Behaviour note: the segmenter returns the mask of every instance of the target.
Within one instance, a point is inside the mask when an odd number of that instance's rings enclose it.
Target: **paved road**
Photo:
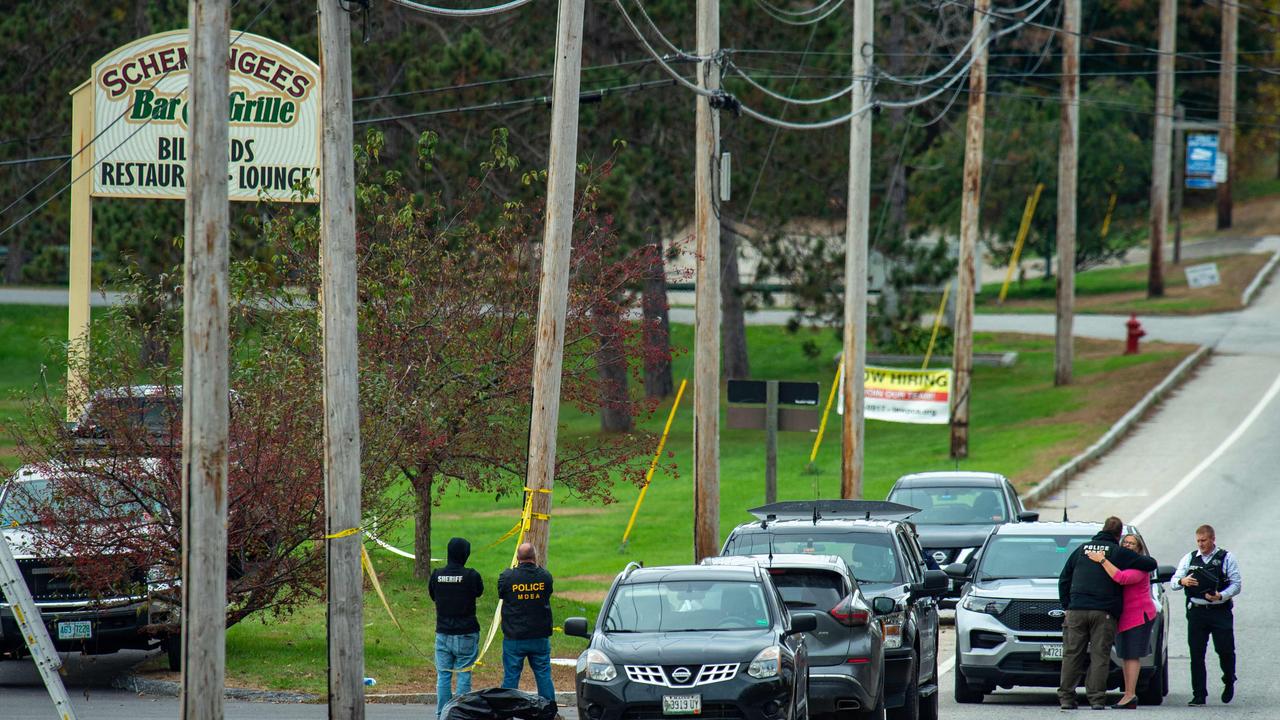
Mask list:
[[[1240,681],[1236,700],[1228,707],[1232,718],[1280,718],[1280,679],[1270,652],[1280,645],[1280,625],[1274,621],[1272,598],[1280,594],[1280,577],[1273,573],[1280,532],[1274,508],[1280,504],[1280,488],[1273,479],[1280,462],[1280,334],[1280,285],[1271,285],[1250,309],[1225,318],[1215,353],[1190,382],[1163,403],[1157,412],[1109,455],[1040,508],[1046,519],[1060,517],[1063,504],[1074,519],[1101,519],[1112,513],[1140,525],[1154,555],[1169,565],[1193,548],[1193,529],[1205,521],[1217,527],[1220,544],[1238,554],[1245,577],[1245,594],[1238,600],[1236,614]],[[943,678],[942,716],[991,720],[1028,716],[1028,709],[1053,710],[1057,699],[1051,690],[998,691],[981,706],[958,706],[951,699],[952,672]],[[1171,596],[1171,691],[1164,709],[1140,709],[1130,717],[1190,716],[1190,686],[1185,639],[1185,620],[1177,592]],[[1217,703],[1216,659],[1210,658],[1210,717],[1225,717],[1228,710]],[[954,644],[943,647],[945,668],[950,668]]]

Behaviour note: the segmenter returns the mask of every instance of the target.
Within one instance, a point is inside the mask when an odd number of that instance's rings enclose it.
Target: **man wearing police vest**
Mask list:
[[[530,543],[522,543],[517,550],[517,566],[501,573],[498,582],[499,597],[502,603],[503,657],[504,673],[503,688],[517,689],[526,657],[540,696],[554,702],[555,697],[551,674],[550,655],[550,639],[553,624],[550,603],[553,581],[552,575],[536,563],[536,551]]]
[[[1207,700],[1207,674],[1205,660],[1208,642],[1211,636],[1223,675],[1222,703],[1229,703],[1234,696],[1236,658],[1233,631],[1232,598],[1241,592],[1243,581],[1234,555],[1217,546],[1214,528],[1206,524],[1196,529],[1197,549],[1182,559],[1170,583],[1172,589],[1185,591],[1187,600],[1187,628],[1191,667],[1192,695],[1189,706],[1204,706]]]

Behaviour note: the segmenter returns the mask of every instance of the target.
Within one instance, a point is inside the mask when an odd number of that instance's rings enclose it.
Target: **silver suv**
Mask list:
[[[1070,553],[1101,531],[1101,523],[1075,522],[1040,522],[999,525],[994,529],[972,562],[947,565],[946,573],[965,582],[956,611],[956,656],[954,696],[957,703],[978,703],[999,687],[1029,686],[1058,687],[1063,653],[1062,625],[1065,614],[1058,597],[1058,577]],[[1172,577],[1173,567],[1162,565],[1152,577],[1151,595],[1159,612],[1152,635],[1150,653],[1143,658],[1137,690],[1141,705],[1159,705],[1168,691],[1168,603],[1162,583]],[[1108,688],[1120,687],[1122,679],[1121,663],[1112,649]],[[1127,526],[1124,533],[1141,536],[1135,527]]]

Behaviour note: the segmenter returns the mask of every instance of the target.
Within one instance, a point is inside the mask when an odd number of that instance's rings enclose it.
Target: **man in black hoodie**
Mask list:
[[[1121,569],[1136,569],[1149,572],[1156,569],[1156,560],[1139,554],[1117,544],[1124,531],[1123,521],[1113,516],[1106,519],[1101,531],[1070,554],[1063,568],[1059,581],[1059,597],[1066,614],[1063,627],[1063,657],[1058,694],[1062,710],[1077,708],[1076,690],[1087,656],[1090,662],[1085,683],[1087,697],[1093,709],[1106,709],[1106,686],[1110,663],[1110,652],[1123,606],[1123,587],[1114,581],[1100,563],[1082,557],[1086,551],[1103,551],[1111,563]]]
[[[457,676],[457,694],[470,693],[472,680],[471,668],[478,654],[480,629],[476,616],[476,599],[483,594],[483,579],[477,571],[465,566],[470,554],[469,541],[455,536],[448,543],[447,564],[433,571],[428,584],[429,593],[436,605],[436,621],[437,717],[453,695],[452,679]]]

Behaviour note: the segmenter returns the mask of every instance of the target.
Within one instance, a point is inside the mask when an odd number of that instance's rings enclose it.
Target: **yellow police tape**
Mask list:
[[[809,462],[811,464],[815,462],[818,451],[825,434],[825,427],[827,423],[831,409],[840,385],[840,381],[843,371],[843,361],[837,367],[837,372],[823,412],[816,438],[810,455]]]

